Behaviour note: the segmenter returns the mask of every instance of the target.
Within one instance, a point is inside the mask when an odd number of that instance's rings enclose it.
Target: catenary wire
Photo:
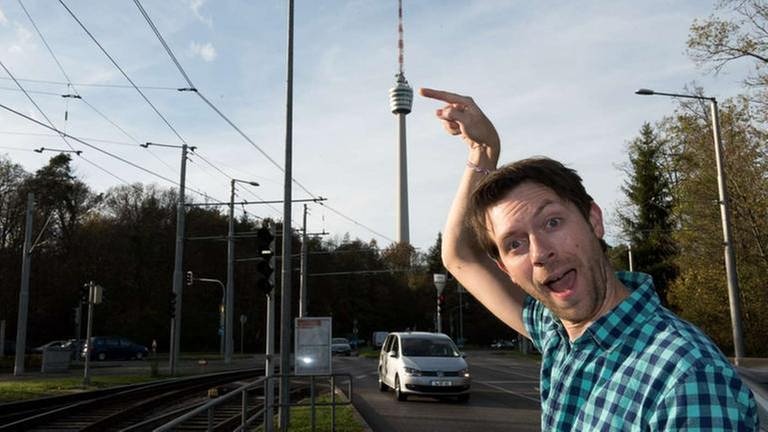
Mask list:
[[[124,158],[109,152],[91,144],[81,139],[68,134],[53,127],[45,124],[12,108],[0,103],[0,108],[24,118],[31,122],[57,133],[62,136],[69,138],[95,150],[105,154],[142,171],[153,176],[157,177],[170,183],[175,185],[179,184],[176,181],[143,167]],[[187,189],[204,197],[208,198],[210,195],[187,186]]]
[[[159,31],[151,19],[138,0],[134,0],[134,2],[157,37],[176,66],[179,71],[187,82],[189,86],[188,90],[196,94],[215,112],[248,142],[282,172],[284,172],[284,168],[259,146],[220,110],[202,94],[192,82],[173,52],[167,44]],[[294,178],[290,179],[305,192],[313,198],[317,198],[317,196],[311,192],[302,184]]]
[[[273,159],[225,115],[198,90],[185,71],[155,25],[138,0],[133,0],[149,25],[182,75],[189,85],[189,89],[195,93],[213,110],[247,141],[271,162],[283,173],[285,169]],[[391,242],[395,242],[392,239],[379,233],[363,224],[326,205],[327,208],[347,220]],[[319,198],[294,178],[291,178],[292,181],[309,195],[314,198]]]
[[[153,110],[162,120],[183,144],[188,145],[186,141],[149,99],[144,93],[133,81],[122,68],[104,48],[93,35],[77,17],[69,7],[65,4],[63,0],[59,0],[59,2],[99,48],[102,52],[141,96]]]
[[[90,87],[111,88],[130,89],[134,89],[134,87],[129,85],[98,83],[70,83],[80,87]],[[61,85],[67,85],[69,83],[60,81],[50,80],[44,80],[24,78],[18,78],[18,81],[42,84]],[[177,87],[147,86],[137,86],[143,90],[157,90],[178,91]],[[6,77],[0,77],[0,80],[10,80]]]
[[[81,100],[93,111],[102,118],[120,131],[124,135],[133,141],[137,144],[140,144],[139,141],[116,123],[82,97],[75,86],[61,63],[34,20],[27,10],[24,6],[21,0],[17,0],[17,1],[42,41],[50,55],[54,60],[63,76],[67,81],[67,87],[72,89],[77,99]],[[175,169],[150,150],[150,154],[172,171],[175,172]],[[104,170],[102,167],[96,165],[99,169]]]

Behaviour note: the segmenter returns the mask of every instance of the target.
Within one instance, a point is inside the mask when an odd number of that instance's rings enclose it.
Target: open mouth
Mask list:
[[[545,281],[544,285],[550,290],[555,293],[566,293],[572,290],[575,282],[575,278],[576,274],[575,270],[572,269],[567,271],[560,276],[551,278]]]

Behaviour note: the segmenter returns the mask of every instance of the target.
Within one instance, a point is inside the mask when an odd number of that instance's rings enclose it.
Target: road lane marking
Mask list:
[[[539,403],[541,402],[539,398],[533,398],[520,393],[512,391],[496,385],[489,382],[481,381],[474,381],[473,379],[473,383],[479,383],[503,392],[520,397]]]

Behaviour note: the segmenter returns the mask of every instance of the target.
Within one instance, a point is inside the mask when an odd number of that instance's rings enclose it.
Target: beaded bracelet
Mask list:
[[[490,169],[481,167],[478,165],[470,161],[467,161],[466,166],[473,169],[475,172],[484,174],[486,175],[492,172],[494,170]]]

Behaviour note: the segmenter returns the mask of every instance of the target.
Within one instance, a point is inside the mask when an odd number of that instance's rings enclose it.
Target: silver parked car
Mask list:
[[[352,351],[351,346],[348,339],[344,338],[332,338],[331,345],[332,355],[341,355],[350,356]]]
[[[379,390],[386,391],[390,388],[394,389],[396,400],[405,401],[409,395],[417,395],[437,397],[455,397],[462,402],[466,402],[470,395],[471,379],[467,362],[450,337],[441,333],[413,332],[396,332],[388,335],[382,347],[379,358],[378,371]]]

